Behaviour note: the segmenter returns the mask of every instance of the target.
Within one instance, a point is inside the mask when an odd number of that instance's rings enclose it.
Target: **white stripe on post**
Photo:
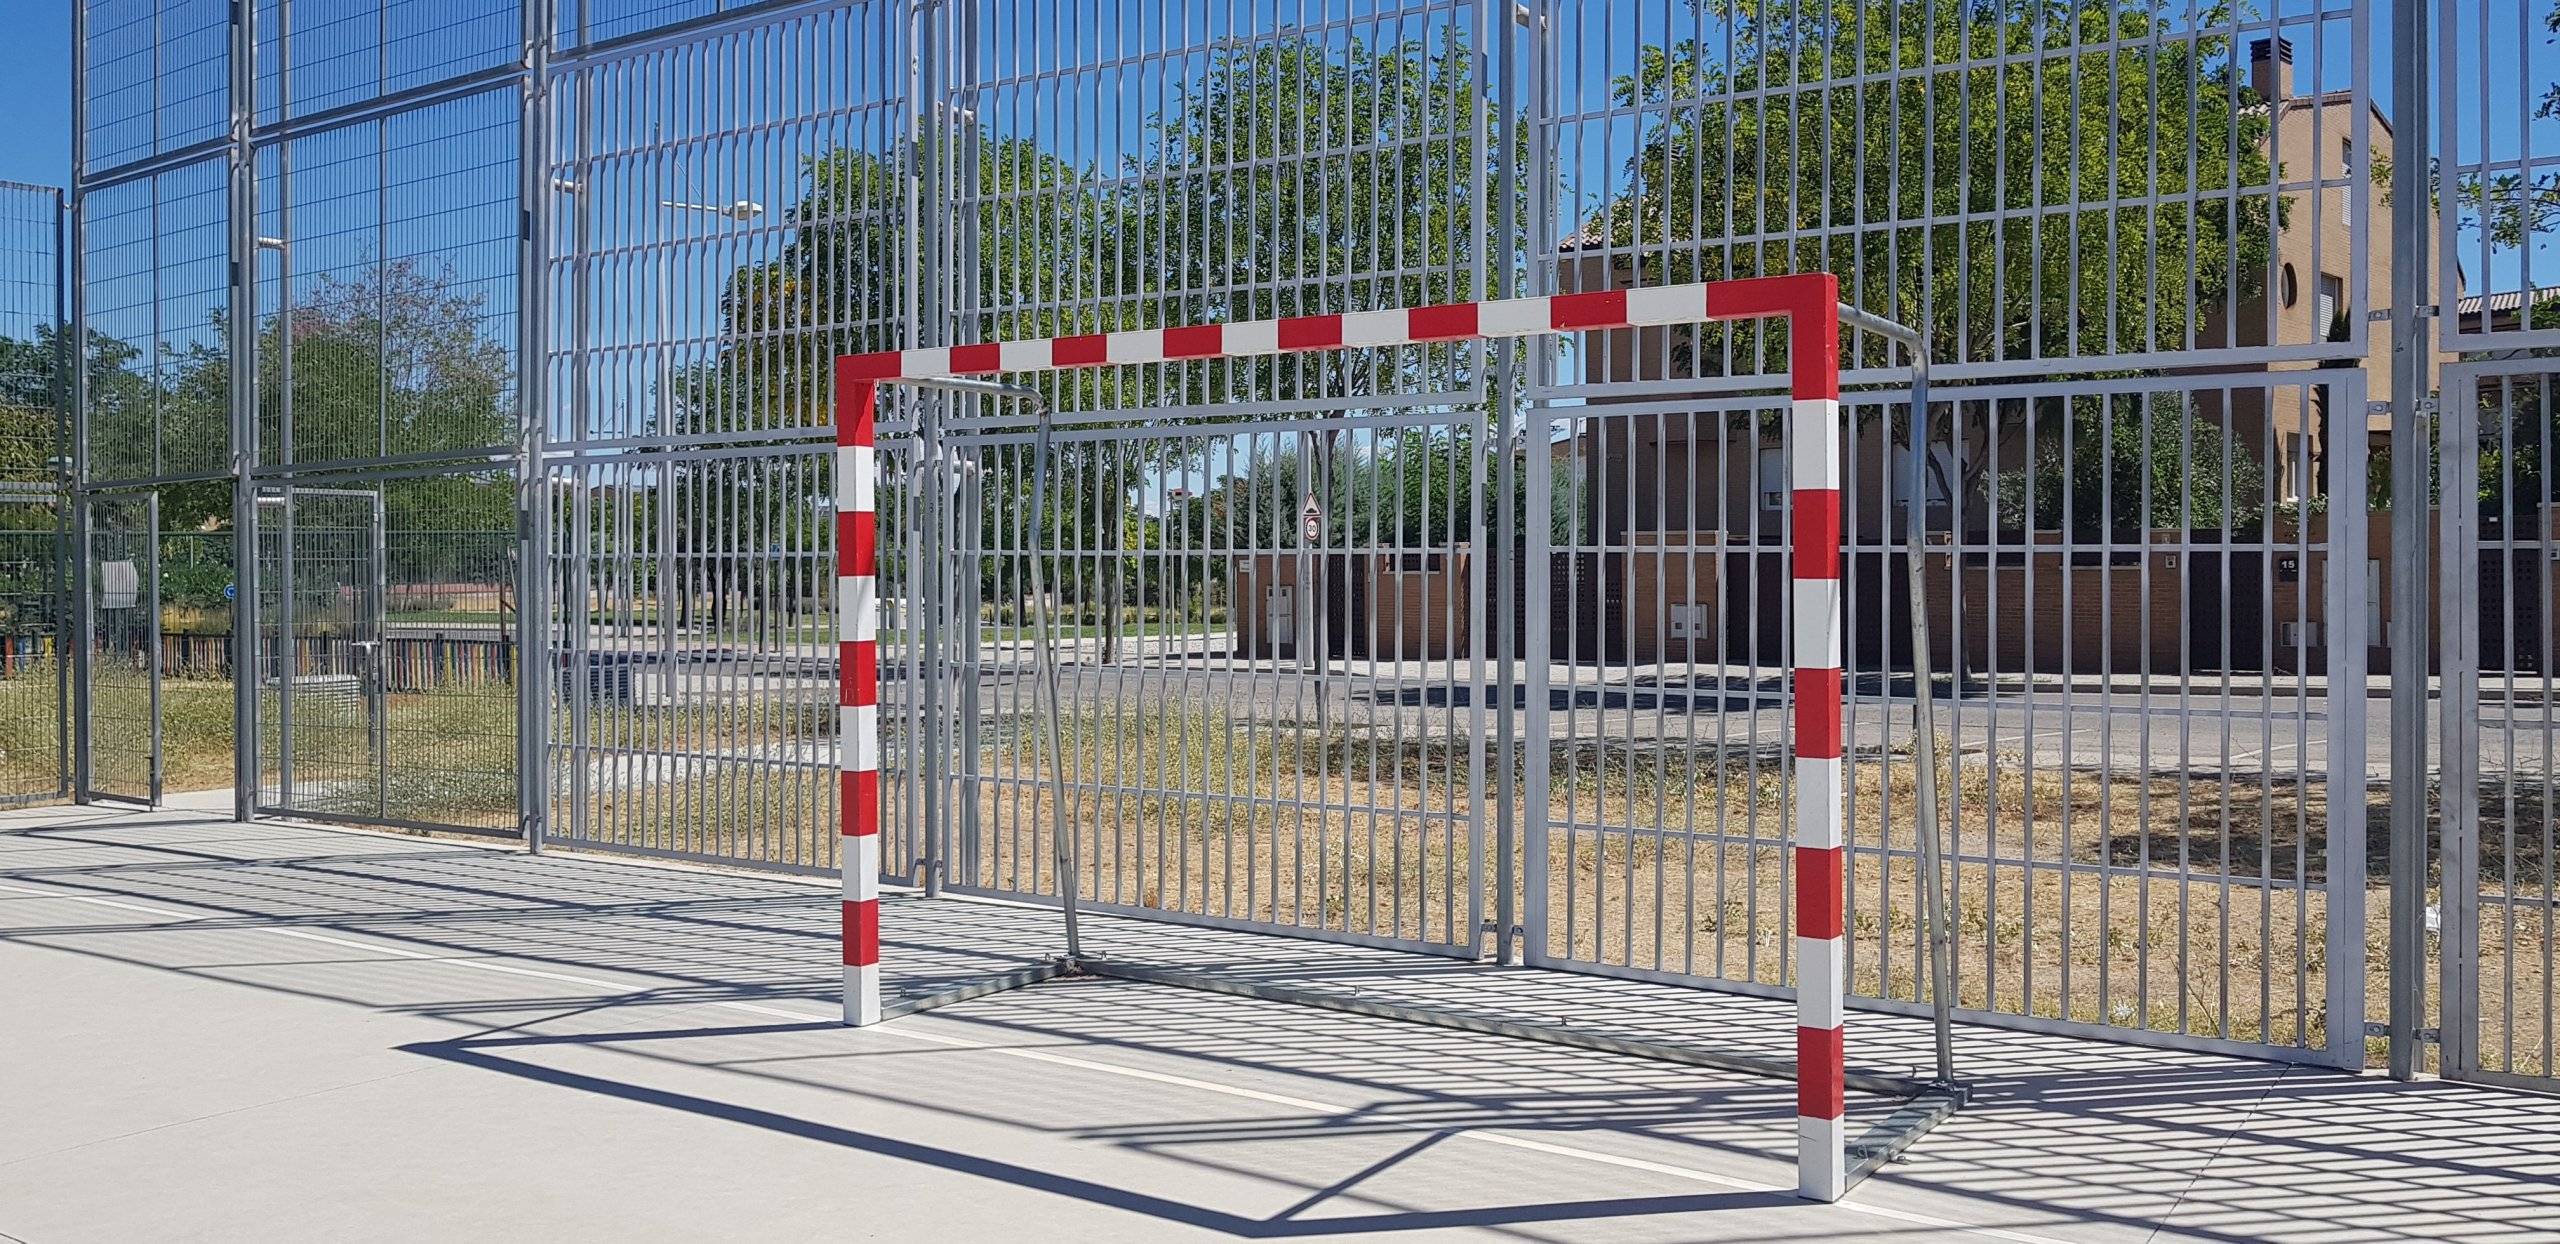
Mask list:
[[[1799,398],[1793,400],[1791,421],[1796,431],[1791,457],[1791,488],[1835,490],[1841,487],[1842,476],[1838,427],[1841,404],[1835,399]],[[1828,429],[1827,434],[1807,438],[1804,431],[1815,428]]]
[[[876,449],[871,446],[839,446],[837,450],[836,476],[847,508],[861,512],[874,512],[876,508]]]
[[[1277,321],[1261,320],[1232,323],[1225,326],[1222,338],[1222,345],[1226,356],[1249,356],[1275,353],[1279,351]]]
[[[1402,344],[1410,340],[1409,314],[1404,308],[1387,311],[1345,313],[1341,319],[1343,348]]]
[[[839,580],[839,640],[846,643],[877,640],[878,630],[877,580],[869,576],[850,576]]]
[[[853,902],[876,901],[879,896],[879,882],[881,870],[881,840],[878,834],[865,834],[846,838],[844,845],[842,898]]]
[[[1707,321],[1705,287],[1700,285],[1677,286],[1627,289],[1627,317],[1631,326],[1693,325]]]
[[[846,705],[839,708],[839,745],[842,767],[845,771],[858,773],[875,772],[879,766],[879,743],[877,735],[877,705]]]
[[[1488,338],[1515,337],[1553,333],[1551,300],[1543,296],[1489,301],[1478,305],[1479,335]]]
[[[1841,585],[1837,579],[1796,579],[1792,585],[1792,613],[1793,663],[1799,667],[1841,668],[1842,664]]]
[[[1844,794],[1843,760],[1836,758],[1800,757],[1795,760],[1794,772],[1798,795],[1794,827],[1795,846],[1827,849],[1843,845],[1840,817],[1827,811],[1839,806]]]

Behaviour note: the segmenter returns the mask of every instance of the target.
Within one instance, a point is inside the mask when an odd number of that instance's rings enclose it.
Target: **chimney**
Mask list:
[[[2262,100],[2273,102],[2284,100],[2291,95],[2293,83],[2293,49],[2289,38],[2275,37],[2256,41],[2251,45],[2250,86]]]

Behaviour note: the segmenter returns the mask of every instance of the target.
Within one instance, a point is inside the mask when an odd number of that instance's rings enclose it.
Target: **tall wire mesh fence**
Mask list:
[[[82,5],[76,472],[108,539],[132,493],[157,497],[153,566],[160,763],[174,782],[229,773],[171,717],[198,690],[254,715],[260,800],[287,809],[793,870],[835,865],[830,359],[838,354],[1829,269],[1852,304],[1919,326],[1938,365],[1934,444],[1906,452],[1906,378],[1875,340],[1849,338],[1853,979],[1871,1001],[1917,1005],[1906,522],[1928,532],[1918,573],[1934,639],[1965,1010],[2008,1022],[2359,1063],[2383,930],[2381,804],[2386,736],[2421,728],[2446,770],[2445,840],[2479,847],[2479,878],[2435,887],[2482,981],[2453,1008],[2517,1076],[2549,1076],[2551,901],[2530,757],[2553,736],[2520,682],[2542,667],[2532,526],[2548,504],[2530,399],[2510,397],[2454,455],[2497,484],[2442,542],[2485,567],[2439,598],[2427,661],[2502,709],[2498,748],[2453,748],[2454,714],[2387,721],[2378,695],[2410,507],[2464,512],[2469,493],[2393,498],[2389,464],[2427,437],[2368,408],[2394,380],[2384,317],[2396,266],[2432,259],[2443,349],[2417,366],[2503,362],[2496,393],[2532,391],[2524,352],[2547,348],[2551,53],[2526,0],[2439,4],[2432,55],[2396,46],[2383,0],[2176,9],[2144,4],[1717,6],[1670,0],[1261,0],[1206,7],[1081,0],[259,4],[94,0]],[[1111,368],[1046,391],[1068,431],[1057,512],[1028,514],[1021,412],[969,398],[915,399],[884,424],[884,707],[891,879],[1034,898],[1055,894],[1024,728],[1028,558],[1052,556],[1094,898],[1125,910],[1470,954],[1499,943],[1555,967],[1785,989],[1786,831],[1783,421],[1767,395],[1792,343],[1761,326],[1569,336],[1557,344]],[[2432,121],[2397,127],[2384,98],[2409,73],[2448,84]],[[2423,191],[2423,229],[2390,226],[2394,196]],[[256,669],[241,673],[233,619],[255,614]]]

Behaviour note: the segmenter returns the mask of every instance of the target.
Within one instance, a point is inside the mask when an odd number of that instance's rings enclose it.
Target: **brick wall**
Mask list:
[[[1924,589],[1928,603],[1932,660],[1940,670],[1950,670],[1960,641],[1967,671],[2103,673],[2176,672],[2183,668],[2189,616],[2185,567],[2177,551],[2120,547],[2107,564],[2094,564],[2095,551],[2071,552],[2060,547],[2060,533],[2040,533],[2034,543],[2056,547],[2004,550],[1994,566],[1970,556],[1960,578],[1951,575],[1949,550],[1933,551],[1924,564]],[[2151,542],[2176,542],[2177,532],[2153,532]],[[1960,585],[1962,601],[1952,599]]]
[[[1472,556],[1462,549],[1453,553],[1417,553],[1369,556],[1368,619],[1367,648],[1372,659],[1387,661],[1443,659],[1466,652],[1470,633]]]

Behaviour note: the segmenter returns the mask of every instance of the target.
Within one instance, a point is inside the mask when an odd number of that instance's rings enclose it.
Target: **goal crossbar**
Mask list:
[[[1074,957],[1072,873],[1062,874],[1061,901],[1070,915],[1070,955],[1061,961],[883,1007],[880,970],[879,884],[881,853],[879,626],[876,424],[881,387],[911,385],[1025,393],[984,379],[1002,375],[1751,320],[1781,320],[1789,324],[1790,634],[1792,639],[1793,889],[1797,1030],[1793,1062],[1706,1053],[1692,1046],[1596,1038],[1567,1029],[1462,1018],[1300,990],[1278,1000],[1792,1078],[1797,1086],[1799,1193],[1831,1201],[1961,1104],[1962,1090],[1948,1082],[1849,1074],[1845,1056],[1843,674],[1840,332],[1844,317],[1864,328],[1899,328],[1841,306],[1833,275],[1791,275],[867,353],[836,360],[842,911],[844,1022],[857,1025],[1076,972],[1277,997],[1267,989],[1193,979],[1194,974]],[[1845,1133],[1846,1091],[1852,1087],[1911,1099],[1886,1126],[1852,1144]]]

